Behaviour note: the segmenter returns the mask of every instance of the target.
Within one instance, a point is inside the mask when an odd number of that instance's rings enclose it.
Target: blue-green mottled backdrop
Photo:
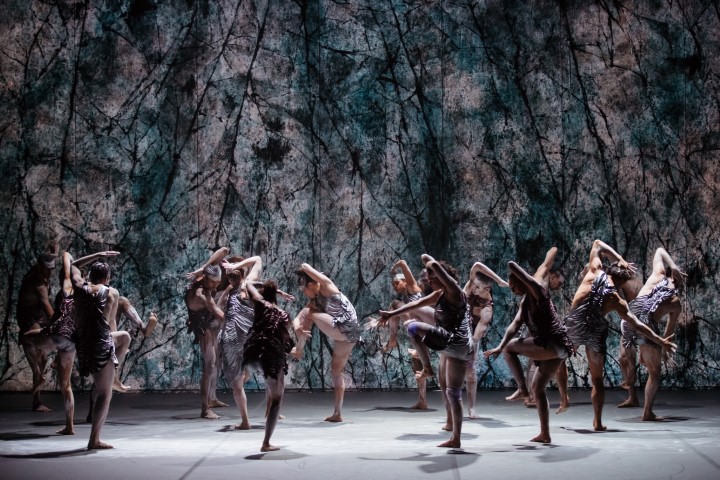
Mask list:
[[[183,274],[201,264],[216,247],[227,245],[240,255],[260,254],[266,261],[266,274],[295,293],[293,272],[304,260],[329,273],[365,318],[391,301],[388,266],[402,256],[418,271],[423,251],[453,262],[464,275],[478,258],[505,276],[508,259],[534,269],[552,244],[560,248],[558,263],[569,279],[556,304],[565,313],[593,238],[602,238],[648,273],[653,250],[663,245],[689,273],[676,366],[664,371],[664,386],[697,387],[718,386],[718,282],[720,103],[720,10],[715,0],[651,1],[432,1],[66,0],[2,2],[0,61],[1,254],[0,259],[0,389],[29,389],[30,372],[18,345],[14,306],[21,277],[49,238],[79,256],[100,249],[118,249],[113,283],[137,305],[144,319],[154,309],[162,322],[151,339],[136,338],[121,372],[126,384],[154,390],[197,388],[201,369],[197,351],[184,331]],[[368,333],[366,348],[355,350],[346,372],[350,388],[405,388],[414,386],[405,349],[380,354],[378,333]],[[291,367],[288,387],[317,389],[329,386],[329,342],[315,334],[304,361]],[[488,342],[496,343],[517,306],[506,290],[496,292],[496,314]],[[480,386],[494,389],[512,384],[503,360],[490,365],[480,362]],[[607,383],[619,384],[615,332],[607,365]],[[571,383],[589,385],[584,358],[572,361]],[[297,302],[287,307],[293,315],[302,305]]]

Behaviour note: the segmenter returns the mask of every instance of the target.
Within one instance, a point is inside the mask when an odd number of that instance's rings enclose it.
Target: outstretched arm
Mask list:
[[[384,323],[393,317],[398,316],[411,311],[432,305],[434,306],[442,292],[436,291],[426,296],[412,302],[407,303],[396,309],[391,311],[385,311],[381,310],[379,311],[380,317],[380,323]]]
[[[391,268],[391,273],[398,269],[403,273],[407,287],[408,293],[411,294],[422,292],[407,264],[404,260],[398,260]]]
[[[101,251],[77,259],[71,263],[78,268],[81,268],[103,257],[112,257],[120,255],[120,252],[114,251]]]
[[[522,269],[517,263],[510,261],[508,264],[510,272],[524,285],[529,293],[533,297],[535,301],[539,301],[542,293],[542,287],[535,278]]]
[[[649,327],[643,323],[630,311],[626,302],[616,293],[614,296],[615,304],[614,309],[622,319],[628,321],[635,330],[646,338],[664,349],[669,350],[672,354],[678,346],[670,341],[673,335],[663,338],[658,335]]]
[[[186,274],[187,279],[193,279],[200,275],[207,266],[220,264],[221,260],[225,257],[230,254],[230,249],[227,247],[222,247],[214,252],[208,260],[207,262],[197,269],[193,271]]]
[[[489,358],[500,354],[506,346],[512,339],[522,324],[522,311],[524,304],[524,300],[523,300],[517,313],[513,320],[510,324],[506,329],[504,336],[500,344],[496,347],[490,350],[485,351],[484,354],[485,358]]]

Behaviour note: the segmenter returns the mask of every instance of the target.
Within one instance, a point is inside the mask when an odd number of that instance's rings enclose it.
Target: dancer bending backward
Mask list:
[[[220,303],[224,310],[224,322],[220,335],[219,346],[225,378],[231,385],[234,399],[241,415],[241,423],[234,428],[241,430],[248,430],[252,427],[249,422],[246,394],[244,390],[244,384],[247,378],[242,366],[248,334],[253,324],[255,318],[253,301],[248,293],[246,286],[259,278],[262,268],[262,261],[258,255],[245,259],[232,257],[229,262],[223,262],[222,266],[226,269],[226,273],[230,284],[223,294]],[[244,270],[249,267],[249,271],[246,276]]]
[[[302,356],[305,344],[310,335],[313,323],[326,335],[333,340],[333,346],[331,370],[332,379],[335,396],[334,414],[324,419],[330,422],[343,422],[341,413],[344,397],[345,387],[343,373],[353,347],[360,338],[360,329],[355,309],[348,299],[327,276],[316,270],[308,264],[303,263],[297,272],[300,286],[304,294],[309,300],[307,305],[292,322],[298,339],[297,345],[293,350],[293,354],[298,361]]]
[[[658,248],[654,256],[651,274],[635,299],[629,303],[630,311],[644,324],[660,335],[660,320],[668,314],[668,320],[662,335],[670,338],[677,324],[681,309],[677,288],[684,284],[684,275],[664,248]],[[660,384],[661,362],[670,358],[663,358],[663,353],[660,348],[638,335],[629,322],[623,320],[621,324],[622,335],[621,352],[621,363],[630,397],[617,407],[635,407],[639,405],[634,386],[636,374],[635,358],[638,345],[640,350],[640,363],[647,368],[648,377],[645,389],[645,400],[642,420],[647,421],[662,421],[663,417],[658,417],[651,411]]]
[[[393,274],[392,283],[397,296],[391,305],[391,309],[396,309],[405,304],[418,300],[423,296],[421,288],[415,279],[407,264],[404,260],[399,260],[390,268]],[[416,377],[418,389],[418,402],[409,408],[413,409],[427,410],[427,380],[425,376]],[[388,321],[390,328],[390,339],[384,351],[397,346],[397,333],[400,321],[406,321],[410,319],[407,315],[394,317]],[[414,320],[420,321],[434,325],[434,309],[430,306],[417,309],[413,312]],[[423,370],[422,363],[415,349],[407,349],[410,356],[413,372]],[[400,273],[394,273],[399,269]]]
[[[599,240],[594,240],[590,254],[587,272],[577,290],[573,299],[571,309],[565,321],[569,337],[576,350],[581,345],[585,345],[593,388],[591,395],[594,413],[593,427],[597,431],[607,430],[602,423],[602,411],[604,403],[604,368],[606,352],[606,343],[609,327],[607,314],[614,310],[623,320],[628,321],[639,333],[668,352],[674,352],[676,345],[670,341],[671,336],[663,339],[644,324],[630,311],[626,303],[617,292],[623,283],[634,276],[633,267],[608,245]],[[602,257],[610,259],[615,262],[603,271]]]
[[[115,314],[118,298],[117,291],[108,286],[110,278],[110,268],[107,263],[97,262],[90,267],[89,282],[85,282],[78,270],[73,270],[72,280],[74,289],[73,295],[75,307],[76,330],[73,337],[77,351],[78,369],[81,376],[93,375],[94,387],[96,395],[92,415],[92,426],[88,445],[88,449],[104,449],[113,447],[100,441],[100,433],[107,416],[112,395],[112,385],[115,375],[115,369],[118,363],[108,321]]]
[[[288,314],[277,306],[277,297],[279,292],[275,283],[269,280],[260,286],[260,292],[251,281],[247,283],[247,290],[254,302],[254,315],[255,321],[250,331],[245,349],[243,365],[258,365],[262,367],[266,386],[268,404],[264,440],[261,448],[263,452],[279,450],[269,443],[277,422],[284,391],[284,376],[288,373],[287,354],[295,346],[288,329],[290,319]]]
[[[422,255],[422,260],[427,270],[428,280],[434,291],[429,295],[392,311],[379,311],[381,317],[386,320],[398,315],[410,312],[422,307],[435,305],[435,326],[416,321],[408,321],[406,324],[411,341],[416,347],[423,364],[423,370],[415,375],[429,377],[434,376],[426,346],[440,352],[440,386],[444,393],[444,401],[446,408],[446,425],[442,428],[452,432],[451,439],[437,446],[458,449],[461,445],[461,435],[463,414],[462,395],[462,388],[468,363],[472,357],[473,343],[466,297],[458,283],[456,270],[443,262],[438,262],[428,255]]]
[[[215,292],[221,281],[221,272],[219,264],[230,251],[226,246],[217,250],[203,266],[196,270],[187,274],[188,279],[194,279],[186,291],[184,299],[188,310],[187,332],[194,334],[194,343],[200,343],[203,362],[203,369],[201,381],[201,418],[217,419],[220,417],[209,409],[217,407],[226,407],[226,404],[217,400],[215,390],[217,380],[218,336],[224,315],[224,313],[215,302],[214,298]]]
[[[468,281],[463,289],[468,301],[474,343],[472,358],[467,367],[466,376],[466,386],[468,401],[469,418],[473,419],[478,418],[475,408],[477,392],[477,373],[476,362],[478,349],[488,330],[493,318],[493,305],[492,286],[494,282],[501,287],[509,287],[508,283],[501,278],[487,266],[480,262],[476,262],[471,269]]]
[[[509,262],[510,275],[509,279],[510,287],[515,294],[524,296],[519,313],[508,327],[500,344],[495,348],[484,353],[486,359],[505,351],[505,358],[520,390],[527,391],[523,369],[517,355],[523,355],[533,360],[538,367],[532,379],[531,387],[537,406],[540,423],[540,434],[532,439],[532,442],[551,443],[549,428],[549,407],[545,389],[546,385],[555,374],[559,366],[573,351],[573,347],[568,337],[564,326],[559,319],[547,289],[514,262]],[[527,325],[530,337],[512,338],[522,325]]]

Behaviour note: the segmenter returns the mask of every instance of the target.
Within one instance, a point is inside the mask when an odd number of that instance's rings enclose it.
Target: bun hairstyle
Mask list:
[[[623,281],[627,281],[635,276],[634,272],[628,267],[620,266],[618,262],[614,262],[609,266],[605,268],[606,273],[614,279]]]

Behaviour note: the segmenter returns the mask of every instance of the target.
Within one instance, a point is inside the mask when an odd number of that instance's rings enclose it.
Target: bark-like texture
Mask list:
[[[677,366],[665,373],[664,385],[698,387],[718,385],[718,239],[720,12],[715,1],[402,1],[276,1],[224,0],[4,1],[0,25],[0,132],[2,252],[0,259],[0,389],[28,388],[30,373],[18,344],[14,310],[20,279],[47,240],[55,237],[76,256],[107,248],[120,250],[112,282],[135,303],[144,319],[154,309],[162,323],[152,338],[134,341],[121,375],[126,382],[147,389],[197,388],[202,366],[184,330],[183,273],[194,269],[217,247],[227,245],[240,255],[260,254],[266,261],[265,275],[297,295],[293,271],[305,260],[330,275],[365,317],[390,303],[389,265],[402,256],[417,271],[421,252],[451,261],[465,274],[478,258],[505,276],[508,259],[534,269],[552,244],[560,248],[558,263],[568,279],[557,309],[565,312],[594,237],[603,239],[648,273],[654,249],[663,245],[690,274],[683,298],[685,325],[677,330]],[[414,385],[404,349],[382,356],[376,334],[368,334],[366,348],[354,351],[346,373],[351,388],[404,388]],[[317,332],[302,362],[291,367],[290,388],[329,387],[330,343]],[[496,343],[517,306],[507,291],[499,291],[488,344]],[[480,386],[497,388],[511,382],[503,361],[481,368]],[[608,384],[618,384],[617,335],[611,337]],[[589,385],[585,362],[576,358],[570,380],[576,385]],[[301,301],[287,308],[295,315]]]

